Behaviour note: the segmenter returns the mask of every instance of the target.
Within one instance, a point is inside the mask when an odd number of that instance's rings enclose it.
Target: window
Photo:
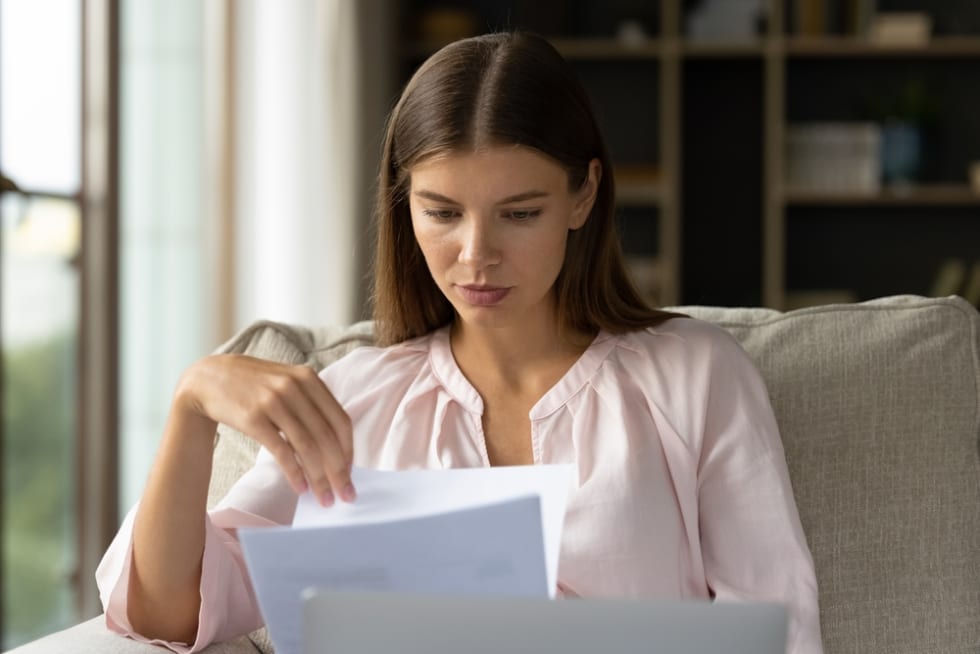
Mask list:
[[[74,622],[77,616],[74,583],[77,565],[76,493],[77,401],[80,274],[78,266],[81,238],[81,0],[4,0],[0,6],[0,102],[0,171],[21,190],[4,192],[0,206],[0,332],[2,347],[3,521],[2,525],[3,645],[5,649]]]

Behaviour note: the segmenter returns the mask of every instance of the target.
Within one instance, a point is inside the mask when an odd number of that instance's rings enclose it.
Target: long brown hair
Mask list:
[[[408,199],[411,166],[437,154],[472,150],[484,145],[520,145],[534,148],[557,161],[568,173],[570,189],[578,189],[586,180],[590,161],[597,158],[603,167],[595,204],[584,226],[569,233],[564,263],[555,285],[560,329],[593,333],[601,329],[616,333],[650,327],[676,315],[647,306],[631,282],[626,271],[614,223],[615,195],[611,161],[600,133],[588,96],[568,63],[546,40],[530,34],[518,32],[483,35],[455,42],[434,53],[413,75],[388,119],[381,160],[377,207],[377,244],[373,295],[375,327],[379,344],[388,345],[419,336],[452,322],[455,310],[433,281],[413,232]]]

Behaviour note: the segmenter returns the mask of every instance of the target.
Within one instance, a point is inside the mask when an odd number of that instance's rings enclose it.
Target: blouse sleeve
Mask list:
[[[295,511],[296,496],[271,454],[262,448],[253,468],[239,479],[222,502],[207,514],[205,526],[206,532],[200,588],[201,603],[196,640],[192,644],[148,639],[135,632],[128,619],[127,600],[131,569],[133,525],[137,507],[131,509],[97,569],[96,576],[108,628],[135,640],[162,646],[180,654],[198,652],[211,643],[226,640],[248,633],[262,625],[262,619],[248,575],[237,536],[237,529],[243,527],[260,527],[289,524]]]
[[[698,467],[698,495],[702,553],[707,584],[717,599],[774,601],[786,605],[789,613],[788,653],[794,654],[818,654],[822,652],[815,572],[793,495],[779,432],[762,378],[740,346],[727,338],[714,345],[704,420],[703,440]]]

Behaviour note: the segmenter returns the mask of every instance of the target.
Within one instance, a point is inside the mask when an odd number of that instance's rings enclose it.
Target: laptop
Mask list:
[[[557,652],[563,654],[633,654],[638,652],[661,654],[785,654],[787,637],[787,612],[781,605],[752,603],[646,600],[578,599],[557,600],[503,597],[426,595],[384,592],[306,590],[303,600],[303,654],[496,654]]]

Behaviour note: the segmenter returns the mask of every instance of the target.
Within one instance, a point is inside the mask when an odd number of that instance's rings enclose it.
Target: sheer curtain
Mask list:
[[[216,318],[202,283],[209,276],[209,255],[217,245],[211,240],[203,202],[208,187],[203,166],[203,19],[198,0],[125,0],[121,3],[120,86],[120,211],[119,215],[120,299],[120,453],[120,510],[125,513],[141,493],[177,379],[186,366],[213,347],[213,326]]]
[[[159,440],[173,389],[183,369],[248,323],[261,318],[308,325],[348,323],[364,314],[366,257],[373,179],[383,118],[391,98],[390,5],[382,0],[207,0],[125,0],[131,35],[124,37],[122,166],[123,226],[121,506],[125,511],[138,498]],[[214,57],[224,58],[227,65],[215,65]]]
[[[389,76],[386,5],[383,1],[307,0],[279,3],[254,1],[239,4],[239,48],[238,105],[236,222],[238,229],[235,323],[240,327],[260,318],[311,325],[348,323],[365,313],[364,272],[372,188]]]

